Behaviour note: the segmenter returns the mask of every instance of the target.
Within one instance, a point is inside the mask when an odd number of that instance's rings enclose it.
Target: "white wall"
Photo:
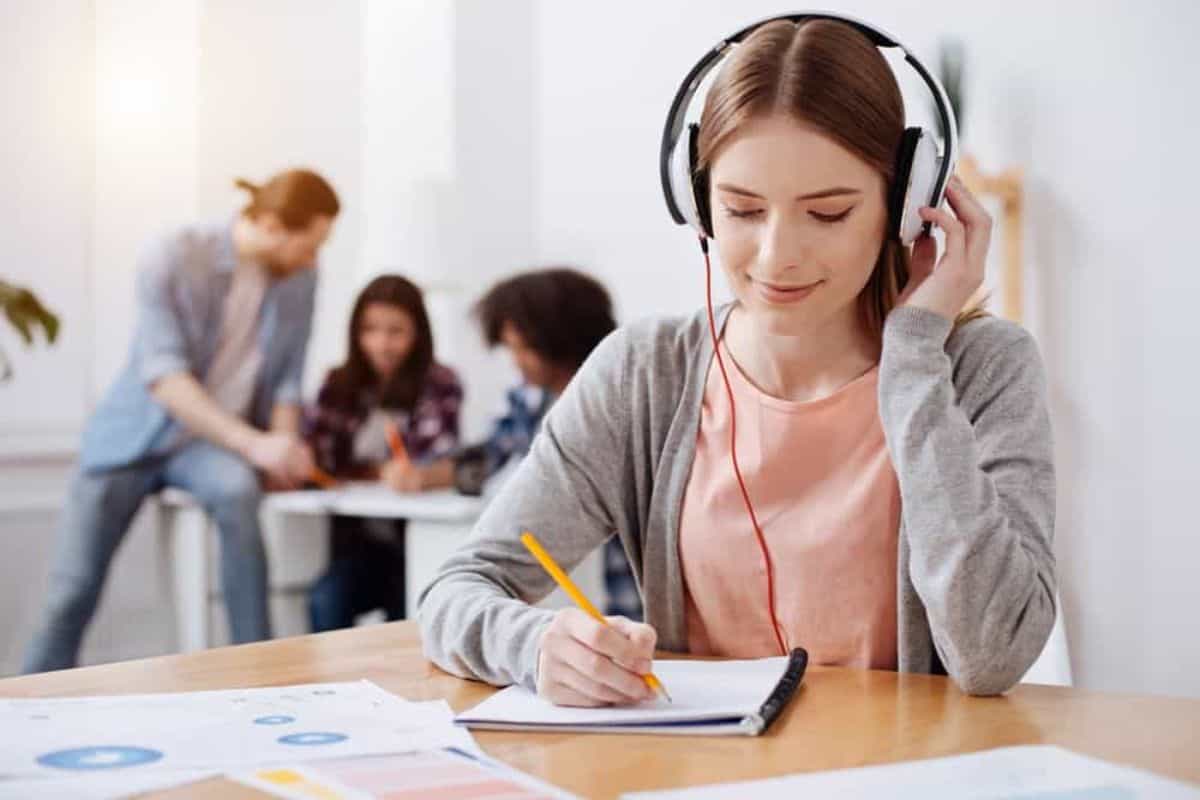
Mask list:
[[[0,345],[11,360],[16,378],[0,387],[0,456],[73,449],[89,389],[90,305],[88,297],[95,143],[93,66],[96,46],[90,3],[62,2],[53,4],[13,3],[6,5],[0,27],[0,96],[5,106],[0,118],[0,174],[5,184],[0,199],[0,277],[35,290],[61,317],[60,340],[50,349],[39,340],[38,346],[27,350],[5,322],[0,323]]]
[[[963,38],[971,70],[964,142],[987,169],[1019,164],[1027,171],[1027,323],[1038,338],[1049,369],[1060,485],[1057,539],[1062,595],[1077,681],[1087,687],[1200,695],[1199,539],[1193,504],[1200,431],[1193,399],[1200,385],[1191,368],[1197,351],[1194,304],[1200,277],[1194,265],[1197,162],[1199,71],[1191,36],[1200,26],[1200,7],[1193,3],[1037,3],[1027,0],[995,5],[867,0],[824,4],[875,21],[932,61],[940,33]],[[702,262],[693,238],[670,222],[661,197],[657,168],[659,139],[667,106],[686,69],[723,35],[758,17],[794,10],[780,2],[620,2],[602,4],[540,2],[538,245],[542,258],[572,258],[599,272],[614,287],[624,318],[695,309],[702,303]]]
[[[89,396],[99,398],[125,363],[135,310],[134,289],[137,256],[149,236],[196,215],[197,149],[198,8],[192,3],[165,3],[148,6],[139,0],[95,0],[95,18],[95,106],[95,188],[93,196],[91,274],[87,296],[91,301],[92,341]]]
[[[308,361],[307,386],[314,392],[326,366],[344,354],[344,316],[357,288],[363,232],[362,89],[362,3],[330,3],[319,0],[256,0],[250,4],[233,0],[194,0],[201,17],[197,132],[198,208],[203,216],[224,214],[245,204],[246,196],[232,186],[235,176],[259,181],[293,165],[314,168],[333,184],[346,211],[340,215],[330,240],[321,252],[316,316]]]

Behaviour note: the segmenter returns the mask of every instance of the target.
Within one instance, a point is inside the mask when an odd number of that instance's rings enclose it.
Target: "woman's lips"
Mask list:
[[[822,281],[800,286],[792,286],[759,281],[751,278],[751,282],[758,295],[765,301],[772,304],[788,304],[799,303],[808,297],[821,285]]]

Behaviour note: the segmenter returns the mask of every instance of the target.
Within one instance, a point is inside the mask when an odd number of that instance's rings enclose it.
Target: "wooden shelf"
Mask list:
[[[996,173],[984,173],[973,156],[965,155],[958,162],[957,173],[972,192],[982,198],[992,197],[997,199],[1001,206],[1001,214],[993,229],[999,231],[1003,240],[1001,288],[1002,316],[1019,323],[1023,321],[1023,296],[1024,292],[1023,271],[1023,204],[1024,185],[1023,172],[1020,167],[1011,167]]]

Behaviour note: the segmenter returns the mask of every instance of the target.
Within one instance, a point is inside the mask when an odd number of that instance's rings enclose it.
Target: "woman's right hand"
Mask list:
[[[652,627],[620,617],[607,617],[609,625],[603,625],[576,607],[559,610],[541,637],[538,661],[537,690],[539,695],[558,705],[590,707],[633,704],[653,699],[655,695],[642,676],[652,671],[652,663],[656,642],[656,632]]]
[[[414,465],[406,459],[393,459],[380,466],[380,481],[397,493],[412,493],[422,491],[425,487],[423,469]]]

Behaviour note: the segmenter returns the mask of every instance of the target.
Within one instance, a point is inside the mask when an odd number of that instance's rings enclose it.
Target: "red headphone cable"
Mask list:
[[[706,271],[706,303],[710,333],[717,362],[722,376],[730,407],[730,453],[734,471],[765,565],[767,580],[768,607],[774,634],[782,655],[787,655],[789,651],[784,639],[776,613],[773,568],[769,552],[738,463],[736,451],[736,410],[731,386],[720,350],[713,309],[712,294],[711,267],[707,237],[702,236],[698,238],[704,256]]]

